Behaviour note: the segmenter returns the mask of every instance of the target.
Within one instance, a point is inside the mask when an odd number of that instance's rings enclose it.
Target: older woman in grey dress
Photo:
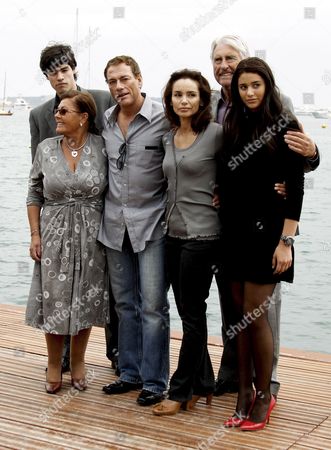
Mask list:
[[[108,319],[108,301],[107,276],[105,252],[97,237],[103,206],[103,196],[107,183],[107,161],[102,138],[97,133],[94,123],[96,108],[93,98],[89,94],[76,91],[71,91],[61,97],[61,101],[55,115],[59,136],[45,140],[38,146],[35,159],[30,173],[27,209],[31,232],[30,257],[36,261],[26,312],[26,323],[45,332],[48,354],[48,368],[45,388],[47,392],[53,394],[61,388],[61,358],[65,335],[71,335],[71,369],[72,385],[79,390],[86,389],[85,368],[85,352],[92,325],[104,326]]]

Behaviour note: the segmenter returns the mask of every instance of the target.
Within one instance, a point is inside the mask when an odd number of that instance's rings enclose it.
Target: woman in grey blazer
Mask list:
[[[213,270],[216,266],[219,253],[219,242],[220,226],[217,209],[212,205],[216,175],[216,156],[220,150],[222,141],[222,126],[211,122],[210,103],[210,88],[207,80],[198,72],[186,69],[172,74],[164,92],[165,113],[173,127],[163,138],[165,153],[163,168],[168,185],[168,199],[166,213],[167,236],[166,245],[166,266],[170,282],[172,286],[178,311],[182,321],[183,336],[177,368],[171,379],[168,398],[153,408],[154,415],[174,415],[181,409],[191,409],[201,396],[206,398],[206,403],[211,404],[214,387],[214,374],[207,346],[207,337],[206,302],[213,276]]]

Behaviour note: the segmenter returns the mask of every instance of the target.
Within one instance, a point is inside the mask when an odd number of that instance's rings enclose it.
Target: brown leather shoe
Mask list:
[[[174,415],[178,413],[180,409],[187,409],[187,402],[179,402],[167,399],[165,400],[164,400],[160,403],[156,404],[152,409],[153,414],[159,416],[163,416]]]
[[[61,380],[56,382],[51,382],[47,380],[47,376],[48,374],[46,370],[46,378],[45,389],[48,394],[54,394],[60,390],[62,386],[62,371],[61,374]]]
[[[58,382],[50,382],[46,381],[45,385],[45,389],[48,394],[54,394],[60,390],[62,386],[62,380]]]
[[[86,378],[78,379],[71,378],[71,385],[76,389],[80,391],[82,391],[86,390],[88,384]]]
[[[205,404],[209,406],[211,406],[213,397],[213,394],[211,393],[205,396],[193,395],[191,400],[187,401],[187,409],[192,409],[196,404],[199,400],[200,398],[204,398],[205,400]]]

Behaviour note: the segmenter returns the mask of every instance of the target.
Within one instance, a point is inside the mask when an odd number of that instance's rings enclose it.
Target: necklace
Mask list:
[[[88,139],[88,135],[86,139],[84,142],[80,147],[74,148],[73,148],[69,145],[68,140],[69,139],[65,138],[66,140],[66,144],[71,153],[72,157],[76,158],[78,154],[78,151],[82,149],[85,146]]]

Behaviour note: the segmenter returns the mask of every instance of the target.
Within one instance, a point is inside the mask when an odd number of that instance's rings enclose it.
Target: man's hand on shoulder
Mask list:
[[[317,153],[316,145],[312,139],[305,133],[303,129],[302,124],[299,124],[300,128],[300,131],[288,130],[284,137],[286,143],[290,149],[300,154],[306,158],[313,159],[316,157]]]

